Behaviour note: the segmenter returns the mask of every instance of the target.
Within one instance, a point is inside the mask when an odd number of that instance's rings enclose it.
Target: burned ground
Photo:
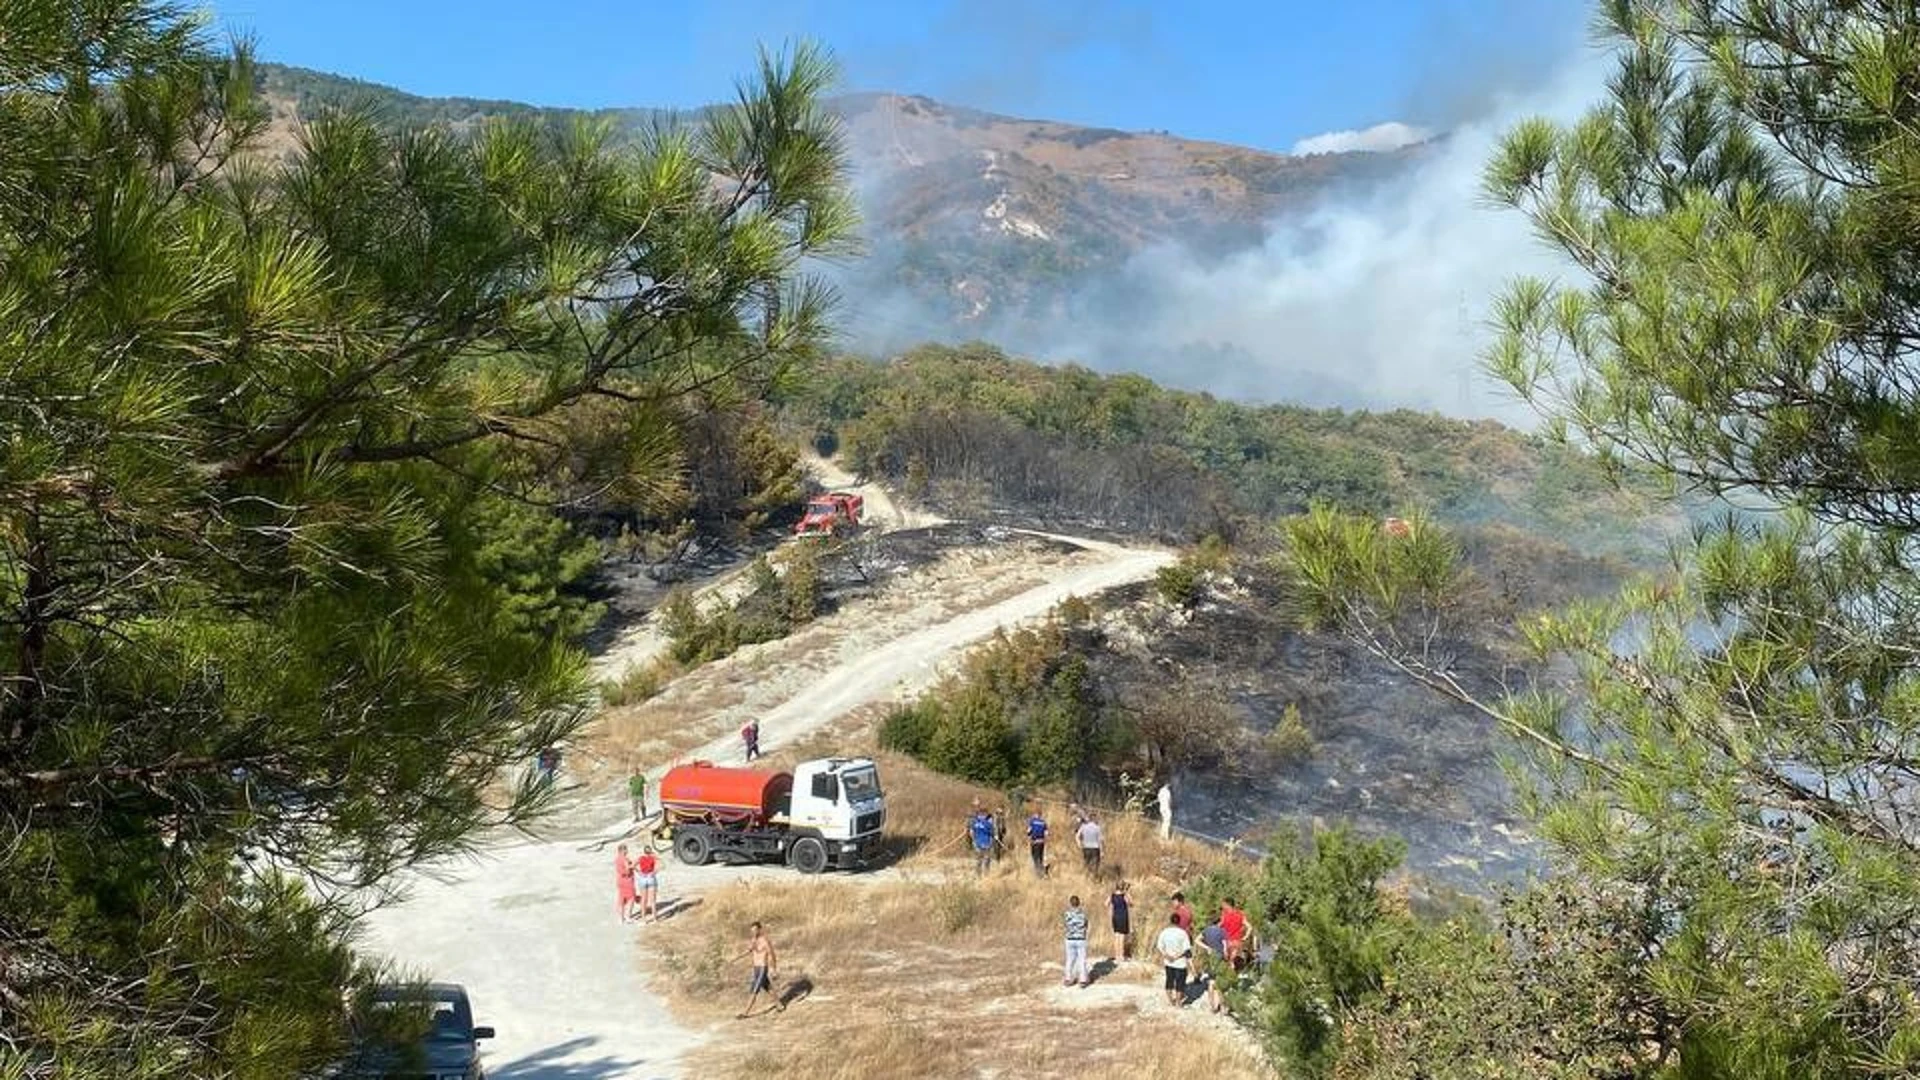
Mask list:
[[[689,548],[685,555],[669,564],[650,564],[612,556],[601,563],[592,583],[592,598],[605,606],[605,614],[583,644],[589,653],[602,654],[627,630],[646,620],[675,589],[704,589],[786,544],[813,544],[820,553],[825,611],[832,611],[851,599],[870,596],[892,579],[932,564],[956,551],[993,549],[1018,544],[1041,553],[1065,554],[1077,549],[1065,541],[997,524],[943,523],[929,526],[891,531],[870,530],[842,538],[796,539],[783,530],[766,530],[734,543],[706,540]]]
[[[1255,598],[1212,598],[1190,613],[1169,619],[1164,611],[1146,648],[1102,648],[1088,655],[1105,700],[1139,701],[1179,683],[1203,687],[1228,701],[1247,730],[1243,758],[1175,772],[1176,822],[1199,833],[1262,845],[1275,830],[1299,824],[1348,822],[1369,833],[1398,835],[1409,844],[1408,867],[1457,887],[1479,887],[1522,874],[1536,858],[1510,808],[1508,785],[1498,761],[1511,745],[1488,718],[1411,682],[1388,665],[1329,635],[1300,631]],[[1266,740],[1292,705],[1313,737],[1310,752],[1285,757],[1269,753]],[[1491,690],[1502,676],[1502,662],[1484,646],[1464,645],[1456,666],[1472,682]]]
[[[1242,726],[1236,756],[1173,769],[1177,822],[1199,834],[1262,845],[1278,830],[1347,821],[1367,833],[1396,835],[1408,843],[1408,868],[1451,887],[1480,891],[1523,875],[1538,864],[1539,852],[1513,808],[1507,768],[1519,748],[1489,717],[1420,685],[1341,637],[1303,629],[1289,613],[1271,570],[1256,559],[1243,559],[1231,574],[1217,576],[1192,608],[1169,604],[1146,582],[1107,594],[1098,633],[1074,638],[1091,665],[1102,706],[1122,710],[1187,687],[1226,704]],[[1509,532],[1467,536],[1463,554],[1475,577],[1473,631],[1438,642],[1458,679],[1485,701],[1535,677],[1513,639],[1512,626],[1522,614],[1612,592],[1626,572],[1622,566]],[[1272,737],[1291,706],[1311,737],[1310,750]]]

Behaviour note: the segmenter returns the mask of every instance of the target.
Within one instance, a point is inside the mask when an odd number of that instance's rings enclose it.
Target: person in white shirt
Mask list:
[[[1160,818],[1160,828],[1162,839],[1167,840],[1171,838],[1172,832],[1172,794],[1170,783],[1163,783],[1157,793],[1157,799]]]
[[[1193,944],[1190,935],[1180,924],[1177,916],[1171,916],[1168,924],[1156,938],[1156,950],[1161,956],[1165,972],[1164,990],[1171,1005],[1185,1006],[1188,968],[1193,953]]]
[[[1100,870],[1101,864],[1103,834],[1101,826],[1089,816],[1081,822],[1076,832],[1076,838],[1083,856],[1083,865],[1090,874],[1097,876]]]

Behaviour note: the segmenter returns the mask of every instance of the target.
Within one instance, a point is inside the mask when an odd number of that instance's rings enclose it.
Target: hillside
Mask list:
[[[786,420],[866,474],[897,485],[911,497],[953,517],[988,517],[1190,541],[1212,532],[1230,536],[1323,501],[1354,511],[1387,514],[1423,509],[1451,525],[1504,526],[1585,552],[1637,560],[1660,553],[1683,519],[1680,510],[1646,486],[1616,487],[1594,461],[1492,421],[1466,421],[1406,410],[1386,412],[1243,404],[1161,386],[1139,375],[1112,375],[1012,358],[990,345],[920,346],[882,364],[849,356],[834,361],[775,400]]]
[[[859,93],[836,98],[833,105],[844,119],[864,215],[869,257],[842,269],[856,319],[850,333],[862,343],[977,336],[1018,322],[1068,316],[1077,285],[1155,244],[1174,243],[1215,256],[1258,244],[1266,223],[1299,210],[1327,193],[1349,191],[1388,178],[1423,150],[1295,156],[1179,137],[1165,132],[1131,132],[996,115],[907,94]],[[645,107],[579,111],[495,100],[421,97],[381,85],[286,65],[262,64],[262,86],[275,115],[270,145],[289,147],[298,121],[325,107],[367,103],[396,125],[450,124],[460,128],[494,115],[556,123],[587,114],[630,131],[671,120],[673,114]],[[915,313],[907,320],[891,310],[904,307]]]

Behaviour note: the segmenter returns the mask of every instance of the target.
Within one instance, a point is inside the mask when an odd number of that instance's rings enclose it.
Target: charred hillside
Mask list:
[[[1162,778],[1173,778],[1177,824],[1206,838],[1264,845],[1275,832],[1304,824],[1351,824],[1364,833],[1405,839],[1412,871],[1455,888],[1481,890],[1535,866],[1537,854],[1514,810],[1502,761],[1515,748],[1488,717],[1417,684],[1343,639],[1303,628],[1269,555],[1208,545],[1161,572],[1156,581],[1065,604],[1050,624],[1003,635],[919,701],[898,709],[882,724],[881,741],[946,772],[997,786],[1068,787],[1099,804],[1135,798]],[[1626,572],[1620,565],[1500,530],[1464,530],[1462,555],[1473,573],[1435,647],[1456,679],[1488,700],[1534,675],[1506,630],[1520,614],[1617,589]]]

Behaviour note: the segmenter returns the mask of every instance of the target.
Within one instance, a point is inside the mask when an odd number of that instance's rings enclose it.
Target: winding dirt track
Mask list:
[[[696,1076],[688,1055],[706,1035],[679,1027],[647,989],[650,966],[644,928],[619,923],[613,910],[611,842],[628,833],[630,816],[623,793],[610,791],[577,797],[537,836],[495,836],[476,859],[423,872],[412,881],[407,901],[378,910],[367,921],[366,946],[438,978],[464,983],[473,994],[478,1021],[499,1029],[486,1061],[493,1080],[544,1080]],[[929,685],[940,662],[1003,628],[1041,616],[1069,595],[1089,596],[1147,577],[1174,558],[1168,553],[1054,535],[1097,556],[1039,586],[892,640],[841,662],[762,717],[762,744],[772,747],[804,736],[854,709]],[[668,860],[663,867],[663,904],[743,876],[791,873],[778,868],[707,867],[694,874]],[[729,733],[693,755],[730,759],[737,739]],[[908,521],[889,501],[874,509]],[[828,474],[827,483],[838,487],[845,474]]]

